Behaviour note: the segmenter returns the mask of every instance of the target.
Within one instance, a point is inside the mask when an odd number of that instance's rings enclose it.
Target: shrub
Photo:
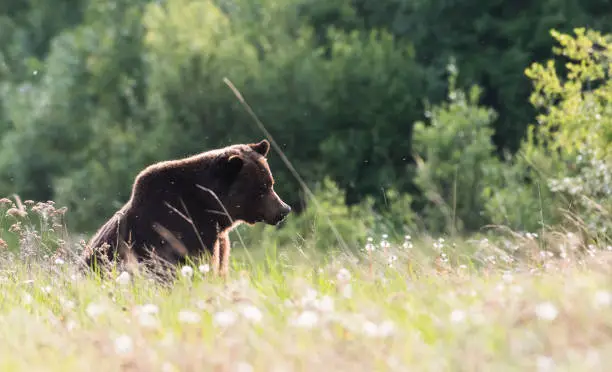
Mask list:
[[[452,232],[478,229],[487,221],[485,211],[486,200],[483,196],[483,192],[487,186],[485,175],[489,168],[499,166],[491,139],[493,133],[492,124],[496,117],[495,111],[478,105],[480,90],[474,86],[468,94],[456,88],[455,84],[457,72],[452,63],[449,67],[449,101],[433,107],[427,113],[428,123],[420,121],[416,123],[413,136],[417,163],[415,182],[422,196],[424,222],[426,227],[434,232]]]

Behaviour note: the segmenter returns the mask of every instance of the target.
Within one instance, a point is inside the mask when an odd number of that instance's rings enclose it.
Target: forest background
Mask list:
[[[69,230],[89,234],[128,199],[135,174],[148,164],[235,143],[259,141],[264,135],[223,79],[228,78],[241,93],[315,195],[315,204],[274,150],[270,158],[279,193],[298,212],[278,231],[263,226],[252,229],[252,238],[294,241],[298,238],[326,248],[337,241],[332,226],[349,242],[363,246],[368,236],[381,233],[398,237],[422,231],[434,234],[469,234],[493,224],[523,231],[536,231],[549,225],[571,223],[595,236],[605,236],[609,228],[608,210],[612,172],[609,149],[612,138],[610,60],[611,3],[604,0],[485,1],[481,0],[261,0],[71,1],[6,0],[0,8],[0,195],[18,194],[23,200],[52,200],[68,209],[67,222]]]

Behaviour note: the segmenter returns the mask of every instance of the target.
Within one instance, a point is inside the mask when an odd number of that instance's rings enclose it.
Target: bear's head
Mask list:
[[[234,220],[240,220],[250,224],[262,222],[272,225],[277,225],[290,213],[291,209],[276,193],[274,189],[274,180],[266,158],[270,148],[268,140],[263,140],[258,143],[232,146],[230,150],[225,152],[218,160],[220,167],[221,174],[224,180],[226,190],[223,194],[222,201],[227,211]]]

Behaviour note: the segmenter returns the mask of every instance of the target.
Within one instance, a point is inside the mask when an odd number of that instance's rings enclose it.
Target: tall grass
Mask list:
[[[37,371],[130,370],[155,371],[400,371],[567,370],[586,371],[605,370],[612,360],[612,298],[611,253],[607,246],[584,245],[576,234],[551,231],[541,235],[499,231],[485,239],[462,240],[422,237],[393,242],[384,237],[373,237],[358,256],[314,250],[299,252],[290,246],[252,247],[260,258],[251,262],[236,248],[229,280],[213,278],[207,265],[178,268],[177,280],[169,285],[117,271],[109,281],[79,273],[74,264],[80,245],[59,227],[61,214],[49,203],[24,203],[20,208],[11,201],[4,208],[0,268],[0,369]],[[56,245],[50,253],[40,249]]]

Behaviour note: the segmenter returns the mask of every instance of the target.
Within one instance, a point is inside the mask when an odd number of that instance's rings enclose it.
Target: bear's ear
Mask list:
[[[232,155],[227,159],[227,163],[225,168],[226,170],[226,174],[231,177],[232,177],[238,174],[242,168],[244,164],[244,160],[238,155]]]
[[[265,157],[268,153],[270,148],[270,143],[265,139],[258,143],[249,145],[253,150]]]

